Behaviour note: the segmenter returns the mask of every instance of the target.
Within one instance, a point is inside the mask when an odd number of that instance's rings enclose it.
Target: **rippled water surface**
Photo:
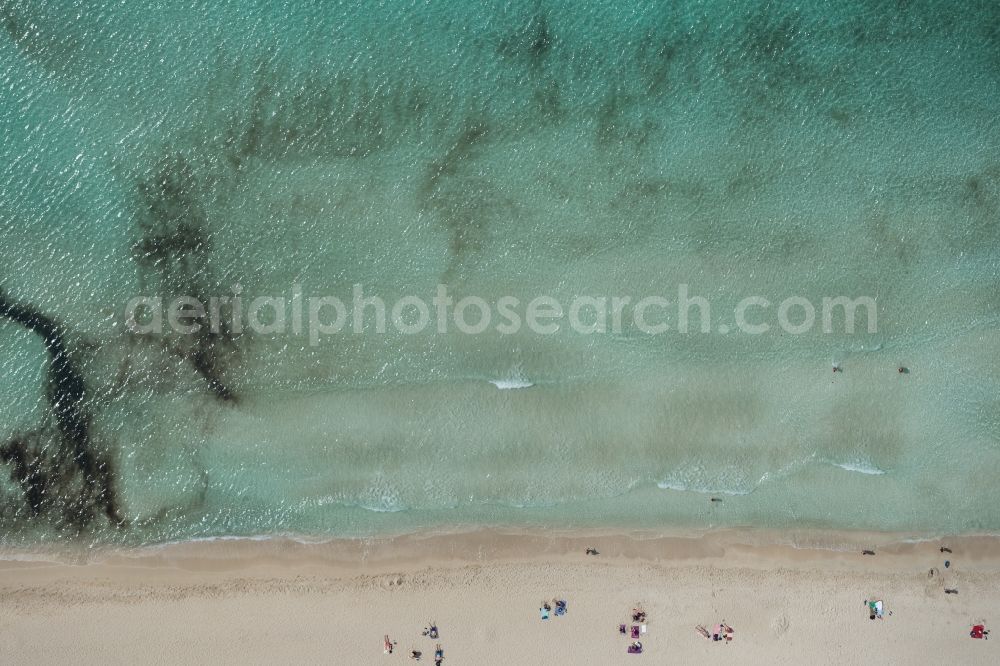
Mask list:
[[[636,527],[796,526],[938,532],[998,531],[1000,523],[1000,12],[995,2],[732,3],[728,2],[200,2],[0,0],[0,540],[11,545],[77,537],[135,543],[209,536],[260,534],[355,535],[469,524]],[[455,297],[531,299],[660,295],[674,301],[680,284],[711,304],[710,332],[690,331],[649,335],[631,326],[607,332],[499,332],[343,330],[311,345],[307,335],[202,330],[198,335],[135,335],[123,325],[131,297],[290,296],[293,288],[350,302],[355,283],[389,303],[411,294],[430,302],[440,283]],[[762,336],[735,331],[734,305],[751,294],[769,299],[771,317],[783,298],[870,297],[877,303],[877,327],[789,334],[776,326]]]

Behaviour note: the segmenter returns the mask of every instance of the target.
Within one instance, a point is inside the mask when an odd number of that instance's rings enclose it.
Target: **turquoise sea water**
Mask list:
[[[719,2],[197,2],[0,0],[0,506],[0,541],[9,545],[78,538],[134,543],[226,535],[287,534],[346,536],[468,525],[673,528],[727,526],[848,528],[942,533],[1000,531],[1000,90],[1000,6],[993,2],[813,2],[797,5]],[[672,331],[652,336],[630,326],[603,333],[509,333],[341,331],[315,344],[296,334],[134,335],[124,327],[126,303],[133,296],[255,296],[330,295],[349,302],[355,283],[389,302],[409,294],[429,301],[441,283],[457,298],[553,298],[676,295],[679,284],[711,303],[711,333]],[[735,303],[754,294],[775,304],[754,314],[765,321],[784,298],[873,297],[878,329],[835,330],[753,335],[733,330]]]

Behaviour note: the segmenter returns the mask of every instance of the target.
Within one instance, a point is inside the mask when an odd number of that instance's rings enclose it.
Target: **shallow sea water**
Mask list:
[[[150,2],[0,0],[0,304],[21,306],[23,316],[0,316],[0,539],[9,545],[78,538],[131,543],[255,533],[348,536],[470,525],[663,529],[732,526],[868,529],[926,533],[997,532],[1000,521],[1000,121],[1000,11],[996,3],[886,2],[772,4],[713,2],[189,2],[174,10]],[[575,296],[676,297],[679,284],[711,303],[710,333],[680,333],[668,307],[669,332],[653,336],[627,325],[617,332],[498,333],[342,331],[311,346],[307,335],[142,336],[128,333],[123,316],[129,298],[228,295],[287,297],[298,284],[306,294],[350,300],[355,283],[388,302],[409,294],[429,301],[442,283],[456,299],[550,296],[568,305]],[[733,306],[752,294],[772,301],[765,322],[784,298],[873,297],[878,329],[824,332],[747,334],[735,331]],[[68,364],[85,387],[79,396],[52,388],[55,364]],[[52,321],[59,341],[39,329]]]

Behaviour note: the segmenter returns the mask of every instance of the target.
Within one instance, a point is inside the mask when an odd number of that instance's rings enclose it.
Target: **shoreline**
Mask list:
[[[886,532],[808,529],[724,528],[661,530],[572,529],[554,530],[509,527],[443,529],[363,537],[325,537],[288,534],[208,537],[136,546],[77,544],[41,544],[36,547],[0,546],[0,573],[17,563],[89,566],[137,561],[229,561],[237,569],[242,559],[264,558],[292,562],[302,558],[335,566],[364,568],[368,566],[419,561],[466,563],[481,563],[485,561],[516,561],[542,554],[554,557],[572,557],[594,547],[607,558],[624,558],[655,563],[692,560],[723,560],[727,551],[764,551],[791,556],[806,553],[836,559],[870,550],[889,555],[903,555],[932,546],[958,544],[967,554],[1000,566],[1000,535],[984,533],[943,536],[905,532]]]

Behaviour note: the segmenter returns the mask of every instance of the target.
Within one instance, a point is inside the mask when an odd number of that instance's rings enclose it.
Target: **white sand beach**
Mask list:
[[[873,535],[795,534],[795,542],[829,546],[835,539],[843,550],[767,545],[777,534],[716,532],[697,538],[596,535],[548,536],[478,533],[308,544],[285,540],[190,543],[52,562],[7,559],[0,567],[0,657],[3,663],[249,663],[406,664],[411,649],[422,651],[421,663],[432,663],[436,642],[442,645],[445,664],[591,664],[692,663],[773,664],[794,660],[812,663],[997,663],[997,641],[971,639],[971,625],[1000,619],[1000,542],[988,537],[902,543]],[[625,653],[632,639],[618,633],[619,624],[633,625],[629,613],[638,604],[648,613],[641,656]],[[710,628],[722,620],[735,629],[732,642],[708,642],[694,631],[698,623]],[[567,600],[567,614],[541,621],[538,606],[555,598]],[[883,600],[887,615],[870,621],[865,600]],[[438,642],[420,634],[432,620],[440,630]],[[397,643],[392,655],[382,651],[386,633]],[[866,556],[850,542],[870,546],[877,555]],[[599,556],[584,555],[586,547],[597,548]]]

